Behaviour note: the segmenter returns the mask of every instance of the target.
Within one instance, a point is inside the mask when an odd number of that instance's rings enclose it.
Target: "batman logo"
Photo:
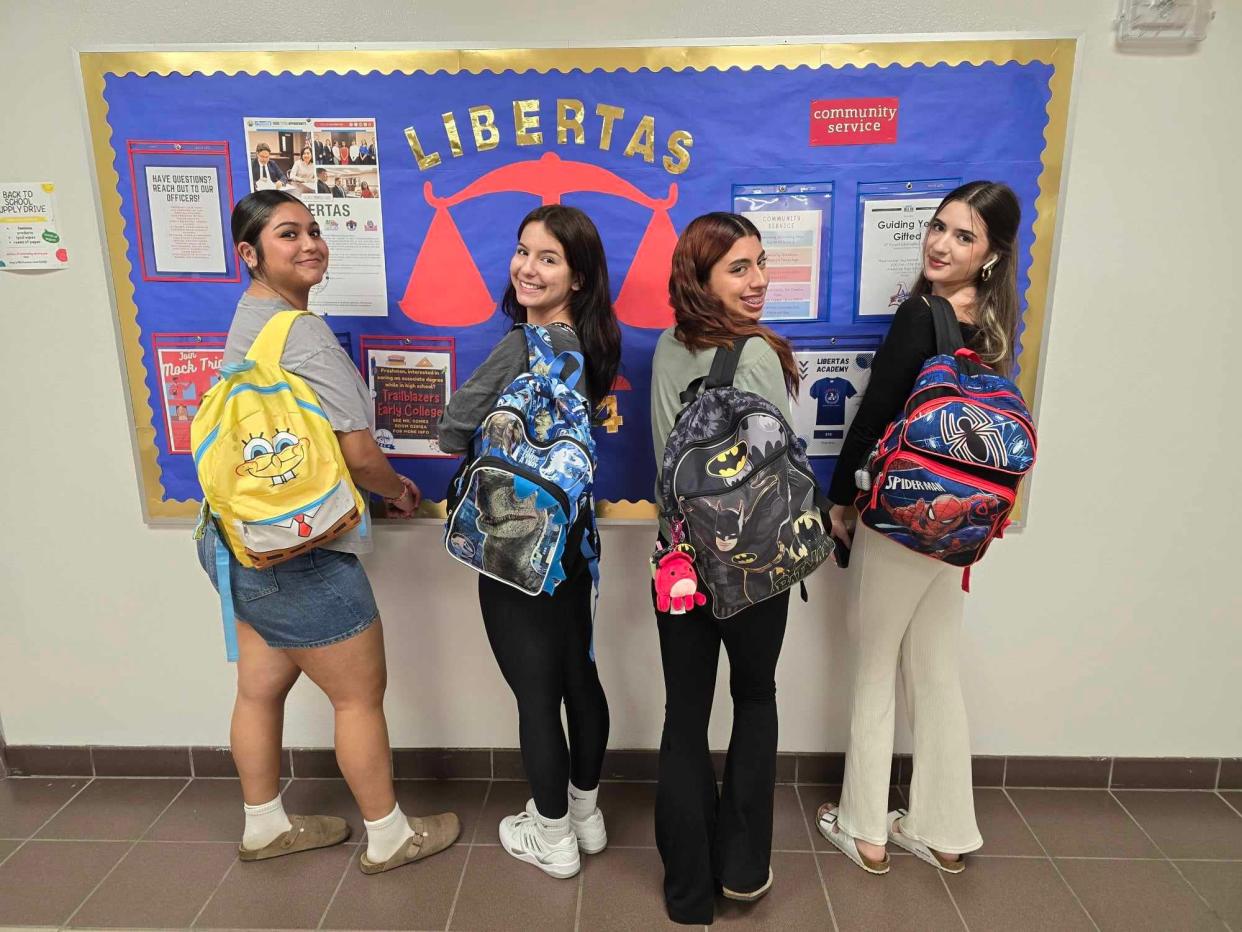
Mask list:
[[[748,460],[746,443],[743,441],[718,454],[710,459],[705,468],[708,475],[713,477],[727,480],[736,477],[746,468]]]
[[[802,532],[810,533],[818,529],[819,533],[824,534],[825,530],[818,510],[812,511],[809,510],[802,513],[795,521],[793,527],[795,533]]]
[[[736,554],[731,557],[732,564],[739,566],[746,566],[753,563],[758,559],[756,554],[747,552]]]

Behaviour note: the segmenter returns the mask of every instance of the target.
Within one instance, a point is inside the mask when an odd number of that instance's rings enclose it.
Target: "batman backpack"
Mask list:
[[[575,528],[586,525],[579,546],[593,576],[597,580],[598,538],[594,525],[592,493],[596,461],[588,406],[574,389],[584,374],[584,358],[577,352],[554,353],[548,332],[542,327],[523,325],[528,351],[529,370],[516,378],[503,392],[474,435],[471,448],[475,457],[466,462],[450,484],[444,546],[450,555],[479,572],[532,595],[551,594],[565,578],[566,547],[575,545]]]
[[[723,620],[800,582],[826,560],[835,548],[822,515],[828,506],[817,487],[802,441],[792,430],[775,404],[755,394],[733,387],[733,380],[746,338],[736,339],[732,350],[717,349],[708,376],[694,380],[679,397],[684,405],[667,439],[660,478],[660,508],[671,527],[674,545],[687,541],[694,549],[697,574],[711,595],[713,614]]]

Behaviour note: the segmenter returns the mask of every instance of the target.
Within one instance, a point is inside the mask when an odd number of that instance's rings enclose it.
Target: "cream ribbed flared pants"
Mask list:
[[[860,524],[855,534],[848,573],[847,624],[854,651],[854,681],[850,733],[839,821],[842,831],[878,846],[887,843],[886,817],[894,736],[896,677],[901,674],[914,741],[913,765],[908,812],[901,831],[943,853],[965,853],[983,845],[974,814],[969,736],[959,674],[959,643],[964,601],[962,570],[919,554]]]

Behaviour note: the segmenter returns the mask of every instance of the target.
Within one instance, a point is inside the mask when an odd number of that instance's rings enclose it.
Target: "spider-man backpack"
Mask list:
[[[1015,502],[1018,485],[1035,463],[1036,435],[1027,406],[1014,383],[985,366],[974,351],[966,348],[950,302],[937,296],[925,296],[933,315],[937,352],[924,363],[901,415],[891,424],[871,454],[860,488],[870,485],[856,500],[862,522],[908,548],[953,565],[967,567],[979,561],[994,538],[1001,536]]]

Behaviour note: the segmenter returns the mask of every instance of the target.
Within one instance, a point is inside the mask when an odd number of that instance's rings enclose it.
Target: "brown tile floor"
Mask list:
[[[463,819],[462,843],[428,862],[378,877],[363,876],[357,868],[361,837],[359,818],[340,779],[296,779],[283,789],[288,810],[339,813],[356,827],[349,844],[263,864],[239,864],[234,847],[241,825],[239,788],[233,779],[0,778],[0,928],[201,929],[570,930],[656,930],[677,928],[665,917],[661,895],[662,870],[652,828],[653,783],[606,783],[600,795],[610,829],[610,849],[586,860],[580,876],[558,882],[506,856],[497,845],[495,821],[525,803],[525,784],[505,781],[399,781],[400,804],[409,812],[455,809]],[[906,854],[896,854],[888,877],[864,875],[814,831],[814,810],[840,793],[831,785],[780,785],[775,796],[773,893],[751,907],[720,901],[718,927],[765,930],[1089,930],[1202,929],[1242,931],[1242,792],[1042,789],[977,789],[976,810],[987,845],[961,876],[944,876]],[[903,805],[902,790],[893,788],[891,802]]]

